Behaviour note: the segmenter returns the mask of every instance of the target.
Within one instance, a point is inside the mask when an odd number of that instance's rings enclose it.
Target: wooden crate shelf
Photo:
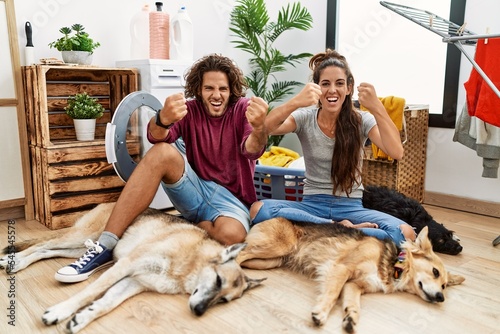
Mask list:
[[[114,111],[122,99],[131,92],[138,90],[138,74],[137,69],[54,66],[40,65],[22,67],[23,82],[26,99],[27,128],[29,144],[42,147],[49,147],[70,140],[77,140],[72,119],[66,115],[64,108],[67,104],[68,97],[78,93],[86,92],[91,96],[97,98],[106,110],[103,117],[97,120],[96,139],[104,139],[106,125],[112,118]]]
[[[138,89],[138,72],[134,69],[35,65],[22,68],[27,120],[36,219],[51,229],[56,229],[71,226],[80,215],[100,203],[116,201],[122,191],[124,183],[117,175],[112,165],[107,162],[104,139],[106,124],[111,121],[117,106],[125,96]],[[63,112],[69,96],[84,92],[100,100],[106,110],[105,115],[97,120],[96,139],[92,141],[77,141],[72,120]],[[127,139],[127,148],[132,156],[140,157],[140,144],[133,132]]]
[[[35,218],[51,229],[57,229],[70,226],[74,223],[73,218],[69,219],[82,211],[88,210],[100,203],[116,201],[125,183],[116,174],[112,165],[107,162],[104,143],[93,142],[85,145],[72,146],[68,144],[61,147],[55,147],[43,148],[35,146],[30,147],[32,162],[32,171],[34,188]],[[129,150],[136,148],[130,153],[138,156],[140,148],[139,143],[132,145],[128,145]]]

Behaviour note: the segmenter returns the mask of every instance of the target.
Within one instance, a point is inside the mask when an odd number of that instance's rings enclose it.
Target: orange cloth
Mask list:
[[[379,98],[387,112],[389,116],[396,126],[400,132],[403,126],[403,118],[405,105],[406,103],[404,98],[392,96],[387,97]],[[392,161],[393,159],[384,152],[374,144],[372,142],[372,147],[373,157],[376,159],[384,159]],[[361,110],[365,110],[370,111],[361,105]]]
[[[496,94],[473,67],[469,80],[464,85],[466,93],[467,108],[470,116],[475,116],[487,123],[500,128],[500,98]],[[486,45],[483,39],[478,40],[475,55],[475,61],[497,88],[500,88],[500,67],[498,64],[498,59],[500,52],[500,38],[489,38]]]

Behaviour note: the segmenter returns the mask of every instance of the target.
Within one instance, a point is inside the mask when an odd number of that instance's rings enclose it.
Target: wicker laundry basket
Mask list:
[[[408,105],[404,112],[404,126],[401,132],[401,138],[405,152],[403,158],[397,161],[393,161],[374,159],[372,153],[370,145],[365,150],[365,157],[363,163],[363,171],[362,176],[364,185],[373,185],[386,186],[396,190],[407,196],[423,202],[424,198],[424,190],[428,128],[429,108],[425,105]]]

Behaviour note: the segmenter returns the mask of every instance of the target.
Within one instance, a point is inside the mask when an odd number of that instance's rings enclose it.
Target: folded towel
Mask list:
[[[404,98],[392,96],[387,97],[379,98],[387,112],[389,116],[396,126],[400,132],[403,127],[403,118],[405,105],[406,103]],[[372,143],[372,147],[373,157],[376,159],[383,159],[387,160],[392,161],[393,159],[375,145]],[[359,109],[370,111],[361,105]]]
[[[282,147],[275,146],[271,146],[270,150],[265,152],[259,159],[259,162],[263,165],[279,167],[287,167],[293,161],[299,158],[301,156],[296,152],[292,150]]]

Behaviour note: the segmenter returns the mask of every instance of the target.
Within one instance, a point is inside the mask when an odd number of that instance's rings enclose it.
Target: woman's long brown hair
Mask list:
[[[333,196],[339,190],[344,192],[349,196],[355,184],[359,186],[358,176],[362,174],[359,165],[361,157],[360,152],[362,147],[361,134],[361,118],[354,109],[352,99],[352,94],[354,87],[354,78],[344,56],[340,55],[336,50],[327,49],[325,52],[319,53],[313,56],[309,63],[309,67],[313,72],[312,77],[314,83],[319,84],[320,74],[326,67],[333,66],[341,68],[345,71],[347,79],[347,85],[351,90],[351,94],[347,95],[336,122],[335,133],[335,141],[332,159],[331,176],[333,187]]]

